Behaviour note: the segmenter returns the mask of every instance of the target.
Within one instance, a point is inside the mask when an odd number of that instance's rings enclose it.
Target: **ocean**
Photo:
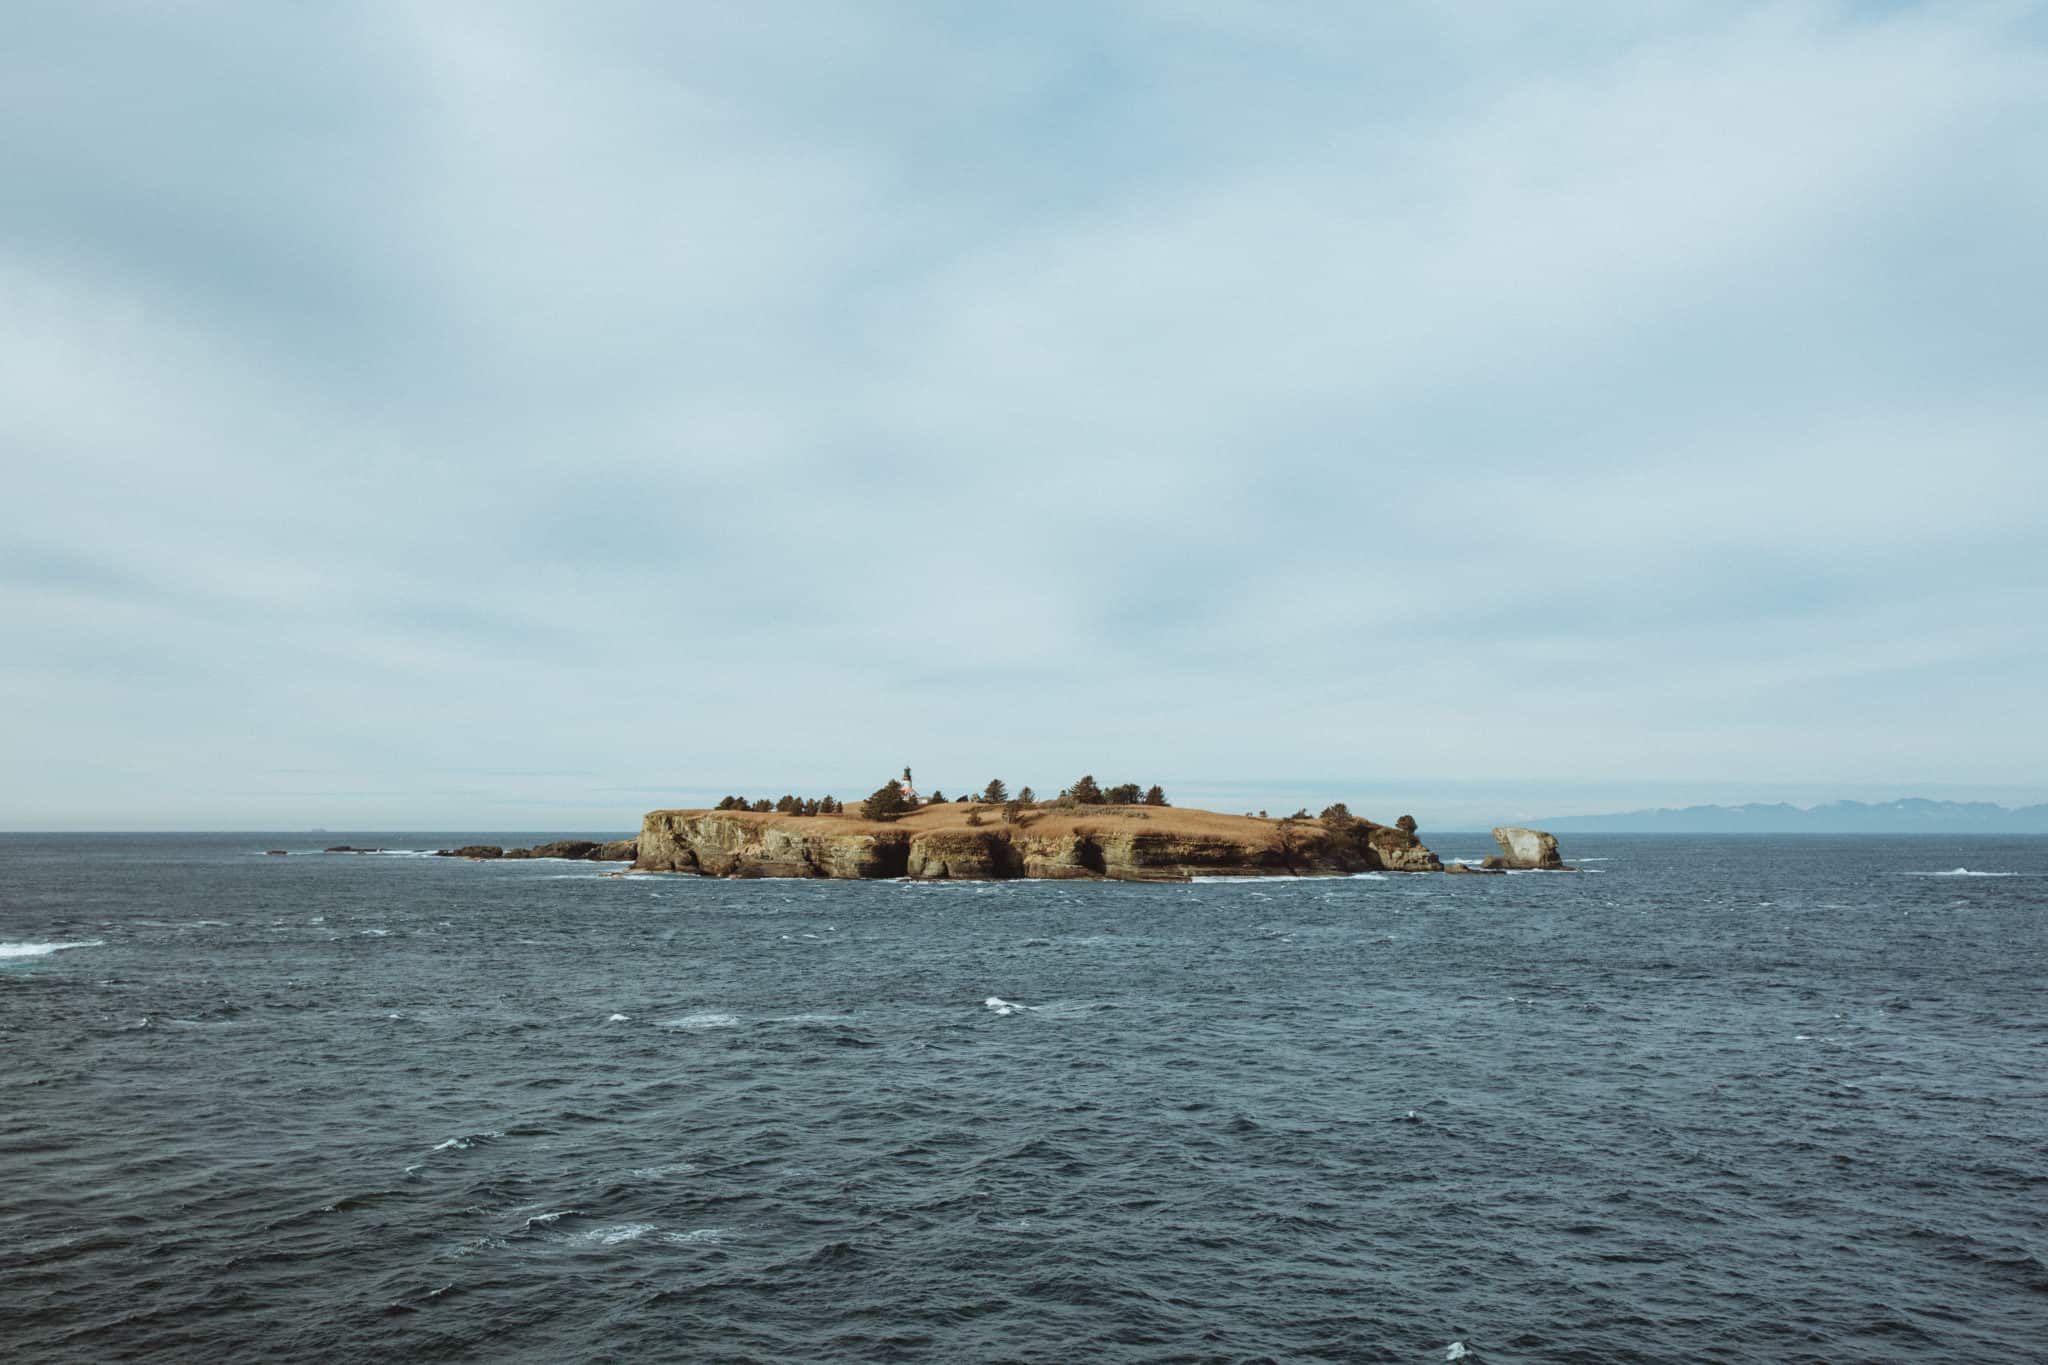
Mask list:
[[[320,845],[526,844],[561,833],[335,834],[0,836],[0,1357],[12,1362],[291,1360],[1853,1362],[2041,1359],[2048,1343],[2048,838],[1571,836],[1564,851],[1583,873],[1136,885],[854,883],[601,877],[595,865],[317,854]],[[1439,854],[1477,859],[1490,840],[1423,831]]]

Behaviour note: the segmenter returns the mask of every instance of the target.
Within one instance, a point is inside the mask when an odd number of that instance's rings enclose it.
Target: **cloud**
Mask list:
[[[2043,24],[2030,5],[1586,4],[1535,16],[1488,5],[1328,7],[1224,3],[956,12],[862,7],[387,5],[331,16],[196,5],[169,11],[17,10],[0,24],[0,459],[3,763],[21,773],[0,825],[211,824],[459,824],[483,801],[524,803],[534,819],[627,824],[655,790],[856,788],[906,759],[951,788],[997,767],[1048,789],[1090,767],[1235,787],[1409,782],[1462,812],[1544,782],[1606,783],[1648,804],[1742,783],[2026,785],[2048,754],[2025,689],[2041,665],[2043,452],[2048,182],[2030,140],[2048,106]]]

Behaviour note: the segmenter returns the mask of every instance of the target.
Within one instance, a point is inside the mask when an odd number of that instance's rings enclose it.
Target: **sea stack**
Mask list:
[[[1502,851],[1498,861],[1488,858],[1487,865],[1495,865],[1513,870],[1567,870],[1559,852],[1557,840],[1551,833],[1520,827],[1496,827],[1490,832]]]

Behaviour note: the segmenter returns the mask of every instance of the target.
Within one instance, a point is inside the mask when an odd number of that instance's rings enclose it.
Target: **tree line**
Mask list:
[[[1013,798],[1004,780],[992,778],[979,794],[948,798],[939,790],[914,803],[905,791],[913,786],[911,769],[906,766],[900,779],[892,778],[862,801],[862,818],[877,821],[890,821],[924,805],[975,804],[1001,807],[1005,823],[1015,824],[1022,812],[1037,809],[1040,804],[1031,786],[1022,787]],[[1059,809],[1093,806],[1140,805],[1160,808],[1170,805],[1161,786],[1155,783],[1143,789],[1134,781],[1103,788],[1091,773],[1062,788],[1053,800],[1044,804]],[[775,800],[726,795],[714,806],[717,811],[745,811],[803,816],[844,814],[844,803],[829,795],[805,799],[788,793]],[[1344,802],[1326,805],[1316,819],[1332,829],[1371,823],[1353,815]],[[1413,816],[1404,814],[1394,824],[1412,837],[1418,829]],[[1311,819],[1306,807],[1283,819],[1284,824]],[[969,812],[968,824],[980,825],[979,815]],[[1262,809],[1257,817],[1269,818]]]
[[[1156,783],[1145,789],[1135,782],[1103,788],[1093,775],[1085,775],[1063,790],[1048,804],[1061,809],[1081,806],[1142,805],[1165,807],[1169,804],[1163,788]],[[1041,804],[1032,788],[1025,785],[1013,798],[1004,780],[992,778],[978,795],[958,795],[952,803],[1002,806],[1005,823],[1015,823],[1022,811],[1036,809]],[[880,821],[893,820],[915,808],[904,789],[912,787],[911,771],[907,766],[900,781],[893,779],[879,788],[863,802],[863,818]],[[947,803],[943,793],[935,790],[922,804],[930,805]],[[969,825],[981,823],[977,813],[969,812]]]
[[[789,793],[776,800],[762,798],[751,801],[744,797],[733,795],[723,796],[714,808],[719,811],[751,811],[759,813],[777,813],[801,816],[814,816],[843,813],[844,804],[830,795],[814,798],[799,798]]]

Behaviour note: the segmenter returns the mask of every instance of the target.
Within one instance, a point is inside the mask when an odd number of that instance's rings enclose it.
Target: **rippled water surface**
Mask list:
[[[1499,1362],[2031,1360],[2048,1344],[2048,1043],[2044,1028],[2048,839],[1572,839],[1587,873],[1147,886],[1078,884],[906,885],[599,877],[592,866],[259,853],[340,840],[429,846],[457,835],[0,837],[0,1355],[11,1360],[1446,1360]],[[1485,840],[1436,835],[1440,853],[1478,857]]]

